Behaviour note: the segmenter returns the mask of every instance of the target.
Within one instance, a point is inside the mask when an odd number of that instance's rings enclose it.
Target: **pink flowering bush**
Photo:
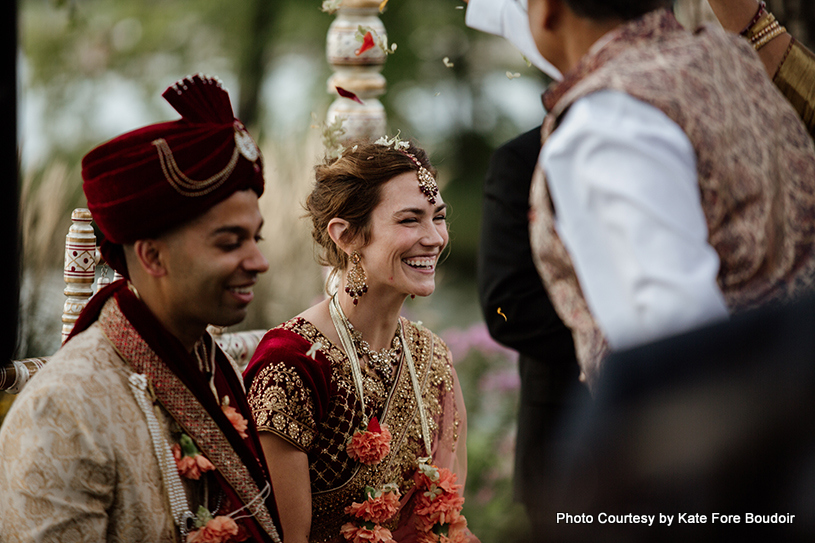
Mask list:
[[[529,525],[522,504],[513,501],[513,469],[518,399],[520,382],[517,353],[499,345],[490,337],[485,323],[480,320],[458,328],[442,329],[439,334],[450,348],[466,406],[468,423],[467,438],[468,470],[464,494],[466,501],[462,513],[467,519],[467,528],[484,541],[508,541],[528,539]],[[439,541],[445,541],[457,536],[454,530],[447,535],[438,533]]]

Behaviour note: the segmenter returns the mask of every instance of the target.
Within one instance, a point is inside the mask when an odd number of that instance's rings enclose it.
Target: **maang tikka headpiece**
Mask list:
[[[436,203],[435,197],[439,191],[437,183],[432,174],[427,170],[416,156],[406,151],[410,146],[409,142],[399,140],[399,132],[392,138],[388,138],[384,136],[375,141],[375,144],[389,147],[392,146],[396,150],[408,157],[418,168],[417,176],[420,190],[427,198],[432,205]]]

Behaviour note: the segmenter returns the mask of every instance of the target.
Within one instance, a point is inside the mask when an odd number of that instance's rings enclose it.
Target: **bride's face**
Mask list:
[[[370,243],[359,250],[367,277],[370,293],[394,290],[400,294],[426,296],[431,295],[435,288],[435,272],[439,256],[449,240],[446,221],[446,206],[439,193],[432,205],[420,191],[416,171],[410,171],[396,176],[382,186],[380,202],[371,214]]]

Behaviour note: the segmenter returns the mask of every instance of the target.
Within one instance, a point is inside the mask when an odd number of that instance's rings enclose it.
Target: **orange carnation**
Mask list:
[[[377,496],[370,497],[361,503],[354,502],[352,505],[345,508],[345,513],[354,517],[377,524],[381,524],[392,518],[399,509],[399,494],[397,490],[396,492],[379,492]]]
[[[351,458],[367,465],[373,465],[378,463],[387,456],[390,450],[390,444],[392,436],[387,425],[383,424],[380,425],[376,417],[373,417],[368,425],[367,430],[355,432],[348,441],[346,445],[346,450]]]
[[[467,523],[466,518],[458,513],[453,513],[450,516],[446,525],[438,525],[426,531],[419,531],[417,534],[418,543],[465,543],[468,538]]]
[[[340,530],[341,533],[346,540],[355,543],[396,543],[392,536],[391,531],[377,524],[371,528],[363,526],[358,526],[350,522],[343,525]]]
[[[443,493],[430,501],[425,495],[418,496],[414,511],[416,515],[416,525],[419,530],[426,531],[432,529],[435,524],[446,524],[458,518],[464,502],[464,498],[454,494]]]
[[[248,437],[246,431],[248,427],[248,421],[233,407],[226,403],[222,405],[222,410],[239,434],[244,439]]]
[[[458,476],[447,468],[440,468],[438,471],[439,479],[434,483],[448,493],[457,493],[461,490],[461,485],[455,484]]]
[[[195,480],[199,480],[202,473],[216,469],[214,466],[203,454],[198,454],[193,457],[183,455],[180,444],[174,444],[172,448],[172,452],[177,464],[177,468],[180,476]]]
[[[205,526],[188,534],[186,539],[186,543],[224,543],[234,541],[241,541],[246,538],[244,533],[242,538],[242,535],[236,523],[232,518],[225,516],[217,516],[207,522]]]

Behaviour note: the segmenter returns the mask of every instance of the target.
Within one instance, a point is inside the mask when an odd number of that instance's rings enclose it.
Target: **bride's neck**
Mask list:
[[[353,299],[344,292],[344,287],[337,294],[338,300],[345,316],[374,350],[390,347],[398,322],[405,296],[393,296],[389,300],[370,291],[358,299],[358,304],[353,304]]]

